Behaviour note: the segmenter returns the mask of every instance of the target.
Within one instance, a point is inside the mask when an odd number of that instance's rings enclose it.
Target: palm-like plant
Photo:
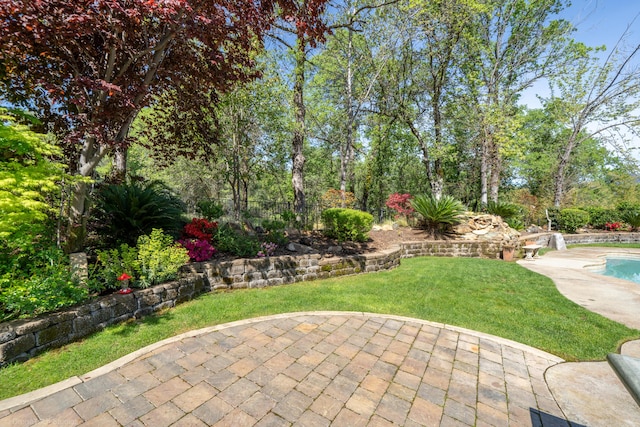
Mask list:
[[[150,234],[154,228],[161,229],[168,234],[177,236],[183,225],[182,213],[184,212],[184,203],[176,196],[162,183],[157,180],[145,183],[135,182],[120,184],[103,185],[98,191],[95,198],[95,212],[96,228],[104,243],[111,244],[126,243],[134,247],[139,236]]]
[[[515,229],[519,229],[523,228],[522,215],[522,207],[514,203],[489,201],[486,208],[488,213],[494,215],[499,216],[511,227]]]
[[[430,195],[425,196],[423,195],[414,197],[411,202],[416,213],[421,217],[420,222],[426,228],[435,231],[444,231],[448,228],[461,222],[462,217],[466,210],[464,206],[461,202],[450,196],[444,195],[438,199]]]
[[[640,211],[638,210],[628,210],[623,213],[622,218],[624,222],[631,226],[633,230],[638,230],[640,227]]]

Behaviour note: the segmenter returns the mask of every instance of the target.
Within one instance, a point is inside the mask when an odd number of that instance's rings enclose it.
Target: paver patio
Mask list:
[[[59,425],[138,425],[155,426],[179,425],[280,426],[290,425],[311,426],[392,426],[568,425],[544,380],[545,369],[563,361],[557,357],[517,343],[471,331],[414,319],[363,313],[299,313],[250,320],[206,329],[156,345],[151,351],[141,351],[126,360],[86,375],[79,383],[50,394],[40,399],[0,411],[0,426]]]

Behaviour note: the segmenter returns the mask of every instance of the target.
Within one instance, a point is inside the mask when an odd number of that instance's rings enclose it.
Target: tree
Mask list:
[[[169,183],[191,207],[200,199],[222,199],[230,194],[233,201],[233,211],[237,218],[246,209],[249,197],[259,190],[261,178],[268,174],[278,175],[278,185],[271,186],[272,193],[263,195],[265,199],[282,199],[275,190],[282,189],[287,161],[287,143],[291,130],[288,98],[288,91],[274,67],[273,61],[266,55],[257,59],[257,68],[261,74],[260,79],[236,85],[233,91],[219,96],[215,102],[205,96],[200,98],[200,109],[180,113],[180,107],[172,103],[173,99],[163,98],[151,108],[145,109],[134,124],[136,140],[148,149],[157,166],[167,170],[161,174],[172,178]],[[146,176],[151,172],[147,169],[140,172]],[[202,111],[212,111],[204,116]]]
[[[139,111],[151,103],[154,96],[165,94],[175,97],[182,110],[189,110],[202,93],[224,92],[236,82],[253,78],[253,56],[277,14],[294,25],[299,36],[307,41],[316,39],[320,25],[319,15],[326,0],[309,0],[313,7],[301,7],[295,0],[232,1],[181,0],[170,2],[134,0],[81,0],[70,2],[63,0],[24,1],[8,0],[0,3],[0,37],[3,41],[0,63],[3,84],[0,90],[8,100],[35,109],[65,143],[65,151],[72,174],[91,177],[101,160],[108,154],[115,154],[116,171],[121,179],[125,170],[129,128]],[[88,186],[80,181],[74,188],[69,218],[73,224],[83,224]]]
[[[465,38],[466,58],[462,65],[465,77],[466,97],[464,102],[472,108],[469,112],[469,118],[473,120],[480,147],[480,168],[481,204],[486,205],[489,199],[497,202],[502,169],[503,151],[514,149],[515,137],[519,128],[516,103],[521,93],[539,79],[552,76],[560,70],[563,64],[571,61],[574,55],[573,46],[567,38],[572,28],[568,22],[550,19],[567,4],[567,0],[487,0],[484,4],[485,11],[474,16],[473,29]]]
[[[410,6],[401,8],[400,13],[411,16],[411,36],[401,51],[402,61],[399,77],[397,98],[399,119],[410,129],[422,151],[422,159],[431,187],[431,193],[438,199],[443,195],[445,177],[444,163],[452,148],[447,142],[447,125],[444,113],[447,103],[455,100],[456,80],[459,76],[462,59],[462,37],[469,31],[467,27],[472,20],[472,16],[481,9],[474,1],[453,0],[441,1],[411,2]]]
[[[630,134],[636,134],[640,128],[640,115],[638,111],[640,104],[640,76],[637,65],[632,62],[640,56],[640,43],[628,52],[623,51],[622,38],[600,64],[596,56],[589,55],[586,50],[583,56],[573,64],[561,78],[554,80],[554,86],[559,92],[545,101],[545,106],[553,112],[553,117],[569,131],[559,155],[554,175],[554,206],[560,206],[566,189],[567,171],[577,148],[586,141],[596,137],[608,140],[614,147],[623,145],[626,130]]]

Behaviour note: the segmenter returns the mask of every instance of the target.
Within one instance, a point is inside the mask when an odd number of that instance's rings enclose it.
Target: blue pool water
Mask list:
[[[640,283],[640,259],[618,258],[607,258],[605,271],[601,274]]]

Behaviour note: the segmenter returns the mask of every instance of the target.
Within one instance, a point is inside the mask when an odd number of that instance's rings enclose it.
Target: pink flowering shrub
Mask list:
[[[264,242],[260,244],[261,249],[257,254],[258,257],[265,257],[273,255],[278,246],[277,244],[270,242]]]
[[[188,251],[188,254],[191,260],[198,262],[210,260],[216,252],[216,250],[207,240],[199,239],[183,239],[178,242]]]

